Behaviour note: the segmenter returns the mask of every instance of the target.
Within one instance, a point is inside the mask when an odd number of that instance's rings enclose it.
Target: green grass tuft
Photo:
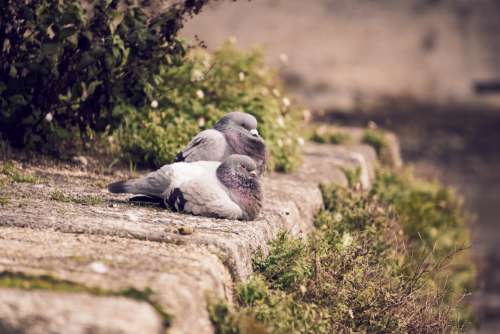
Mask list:
[[[23,173],[10,161],[3,164],[0,168],[0,174],[3,174],[9,181],[17,183],[27,183],[36,184],[42,182],[38,177],[28,174]]]
[[[334,145],[338,145],[345,144],[353,140],[352,139],[351,136],[347,133],[336,130],[329,129],[323,126],[314,129],[310,135],[309,134],[309,139],[314,142],[319,143],[329,143]]]
[[[87,205],[91,206],[103,204],[104,200],[100,197],[91,195],[70,195],[66,194],[59,190],[54,190],[50,195],[50,199],[56,201],[79,204],[83,205]]]
[[[393,162],[387,141],[386,136],[383,130],[377,129],[366,129],[362,138],[362,143],[369,145],[375,150],[379,159],[383,165],[391,166]]]
[[[8,204],[10,202],[10,198],[6,196],[0,196],[0,206],[4,206]]]
[[[359,167],[353,168],[343,168],[342,170],[347,179],[349,188],[353,188],[358,184],[360,183],[361,175],[361,167],[357,166]]]

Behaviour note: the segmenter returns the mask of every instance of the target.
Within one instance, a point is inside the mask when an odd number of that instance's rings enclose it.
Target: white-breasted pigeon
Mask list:
[[[208,129],[198,133],[184,149],[176,155],[176,162],[184,161],[188,162],[199,161],[222,161],[230,155],[235,154],[239,154],[246,155],[254,159],[257,165],[257,170],[260,176],[265,171],[267,156],[265,142],[260,136],[257,129],[257,121],[254,116],[243,112],[232,112],[225,115],[216,123],[212,129]]]
[[[239,155],[231,155],[222,162],[206,161],[199,161],[190,163],[179,162],[166,165],[142,178],[113,183],[108,186],[109,191],[113,193],[123,193],[140,194],[160,199],[169,208],[173,211],[185,212],[210,217],[246,220],[252,220],[256,218],[261,208],[262,195],[256,163],[249,156]]]

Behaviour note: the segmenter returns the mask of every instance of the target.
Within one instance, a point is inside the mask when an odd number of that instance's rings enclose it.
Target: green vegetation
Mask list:
[[[248,112],[256,116],[260,123],[260,131],[269,146],[270,156],[270,169],[287,172],[295,167],[299,160],[296,108],[288,97],[284,95],[275,73],[266,67],[259,51],[239,52],[234,45],[227,44],[213,54],[179,39],[177,34],[185,19],[199,13],[208,0],[185,0],[169,6],[161,12],[149,1],[130,2],[108,1],[90,1],[91,10],[84,9],[80,1],[72,0],[51,1],[47,0],[23,2],[8,0],[0,4],[0,44],[3,48],[3,61],[0,67],[0,132],[12,146],[51,153],[66,159],[80,151],[104,151],[105,155],[122,158],[143,165],[157,166],[171,161],[175,155],[197,132],[210,126],[225,113],[237,110]]]
[[[289,171],[298,165],[300,147],[296,134],[298,130],[297,119],[299,112],[284,95],[274,72],[265,66],[261,52],[257,49],[247,53],[239,51],[232,43],[226,43],[212,55],[202,49],[195,49],[189,52],[183,64],[174,68],[164,68],[155,78],[157,85],[151,96],[153,103],[135,111],[123,111],[126,116],[122,125],[115,136],[119,149],[129,159],[140,163],[159,165],[172,160],[177,152],[198,132],[212,126],[224,113],[234,111],[243,111],[253,114],[259,122],[259,131],[265,140],[270,152],[270,170]]]
[[[357,166],[359,167],[353,168],[344,168],[343,171],[347,179],[349,188],[354,188],[360,182],[361,174],[361,167]]]
[[[50,195],[50,199],[56,201],[86,205],[93,206],[101,204],[104,202],[103,199],[97,196],[89,195],[81,195],[79,194],[75,196],[66,194],[59,190],[54,190]]]
[[[175,37],[185,18],[198,13],[208,0],[183,1],[152,17],[147,13],[155,11],[145,0],[135,5],[117,1],[89,1],[90,10],[82,5],[82,1],[72,0],[52,1],[48,0],[24,1],[7,0],[0,3],[0,44],[2,48],[2,64],[0,68],[0,131],[11,144],[34,149],[59,152],[79,136],[90,140],[94,131],[101,132],[108,127],[115,128],[123,117],[114,109],[117,104],[124,103],[139,106],[147,104],[153,75],[158,72],[160,66],[172,66],[180,62],[186,51],[185,45]]]
[[[141,301],[148,303],[154,308],[163,319],[166,327],[170,326],[171,316],[166,313],[162,306],[153,300],[153,292],[149,287],[143,290],[139,290],[134,288],[129,288],[117,291],[107,290],[96,287],[89,287],[73,282],[59,279],[49,275],[40,275],[38,276],[4,271],[0,273],[0,287],[5,288],[11,288],[27,290],[42,290],[69,293],[86,293],[99,296],[119,296]]]
[[[254,276],[237,287],[237,304],[234,310],[222,302],[211,305],[209,310],[217,333],[354,333],[457,333],[466,331],[467,319],[459,304],[471,281],[471,266],[464,254],[454,255],[467,241],[461,204],[448,189],[415,180],[407,174],[400,175],[381,170],[374,188],[368,193],[331,186],[323,187],[325,208],[315,218],[316,230],[305,239],[293,237],[283,232],[270,245],[269,254],[257,253],[254,259]]]
[[[446,285],[442,287],[446,301],[456,300],[472,289],[472,285],[474,272],[467,252],[461,251],[470,247],[470,238],[466,224],[472,218],[464,211],[462,200],[450,189],[442,186],[436,182],[427,182],[416,179],[408,170],[397,174],[384,170],[380,170],[372,190],[372,195],[376,197],[387,206],[391,207],[398,215],[398,220],[403,229],[408,240],[412,246],[413,257],[420,258],[426,257],[426,261],[433,264],[437,264],[453,254],[453,261],[440,271],[430,274],[436,287],[446,281]],[[462,310],[465,316],[468,311]]]
[[[315,128],[309,136],[309,140],[319,143],[328,143],[336,145],[345,144],[352,140],[351,139],[350,134],[336,130],[332,130],[322,126],[319,127]]]
[[[5,196],[1,196],[0,194],[0,206],[4,206],[8,204],[10,201],[11,200],[7,197]]]
[[[22,172],[10,161],[8,161],[3,163],[0,167],[0,175],[3,175],[8,181],[18,183],[30,183],[34,184],[42,182],[38,177],[28,174]]]
[[[391,154],[389,151],[389,146],[388,146],[384,131],[379,129],[366,129],[362,138],[362,142],[373,147],[376,152],[378,157],[383,164],[391,166],[392,161]]]

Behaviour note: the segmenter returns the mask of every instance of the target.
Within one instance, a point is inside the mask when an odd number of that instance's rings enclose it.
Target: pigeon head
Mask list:
[[[229,129],[237,130],[248,133],[248,134],[256,137],[260,137],[257,128],[257,121],[255,117],[247,113],[241,112],[230,112],[223,116],[214,126],[215,129],[224,132]]]
[[[259,176],[265,171],[267,156],[266,148],[264,140],[260,136],[257,129],[257,121],[253,115],[241,112],[232,112],[227,114],[223,117],[215,124],[214,128],[224,134],[228,143],[232,149],[234,153],[245,155],[247,155],[257,162],[257,168]]]
[[[260,211],[261,207],[262,195],[257,165],[253,159],[245,155],[233,154],[224,160],[217,169],[217,177],[228,190],[229,195],[234,202],[238,204],[244,213],[244,218],[250,220],[255,219]]]

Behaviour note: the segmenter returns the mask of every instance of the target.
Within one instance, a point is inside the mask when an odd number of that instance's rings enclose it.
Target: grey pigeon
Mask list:
[[[239,154],[246,155],[254,159],[257,164],[257,170],[260,176],[265,171],[267,156],[265,142],[260,136],[257,130],[257,120],[252,115],[241,112],[232,112],[225,115],[216,123],[212,129],[208,129],[198,133],[184,149],[178,153],[175,160],[176,162],[183,161],[189,162],[198,161],[222,161],[232,154]]]
[[[211,217],[246,220],[252,220],[256,218],[261,208],[262,195],[256,163],[249,156],[237,155],[231,155],[222,162],[206,161],[199,161],[190,163],[178,162],[166,165],[142,178],[113,183],[108,186],[109,191],[113,193],[123,193],[140,194],[160,199],[169,208],[174,211],[184,212]]]

